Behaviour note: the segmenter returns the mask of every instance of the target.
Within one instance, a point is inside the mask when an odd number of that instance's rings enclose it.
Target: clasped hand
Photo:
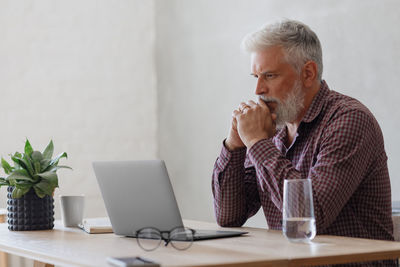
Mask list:
[[[234,110],[232,114],[232,121],[229,134],[225,142],[228,149],[233,150],[237,148],[244,147],[250,148],[260,140],[270,138],[274,136],[276,131],[276,127],[275,122],[276,118],[276,114],[272,113],[267,105],[261,100],[257,103],[251,100],[246,103],[242,102],[237,109]]]

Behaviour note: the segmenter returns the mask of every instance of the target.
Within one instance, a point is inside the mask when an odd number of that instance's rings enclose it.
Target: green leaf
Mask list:
[[[46,196],[46,195],[41,189],[36,186],[33,186],[35,192],[38,197],[42,198]]]
[[[20,170],[15,170],[5,179],[7,180],[11,183],[9,184],[15,184],[16,181],[25,181],[34,182],[34,180],[29,174],[26,170],[22,169],[18,169]]]
[[[19,152],[15,152],[14,155],[10,155],[18,158],[22,158],[22,154]]]
[[[14,169],[20,169],[22,168],[20,164],[18,163],[21,161],[18,161],[22,159],[21,158],[13,156],[11,156],[12,161],[14,161]]]
[[[43,156],[41,152],[39,151],[33,151],[31,157],[33,162],[41,162],[39,161],[43,160]]]
[[[3,186],[7,185],[8,187],[9,183],[5,178],[1,177],[0,178],[0,187]]]
[[[25,154],[26,154],[30,156],[32,154],[33,150],[33,149],[28,139],[26,139],[25,146],[25,150],[24,148]]]
[[[12,161],[14,161],[14,163],[18,164],[19,167],[20,165],[19,163],[20,161],[22,159],[14,156],[11,156]]]
[[[44,159],[40,161],[41,168],[40,172],[42,172],[46,170],[50,165],[51,159]]]
[[[58,163],[61,158],[68,158],[67,153],[65,152],[58,155],[58,156],[51,161],[50,165],[58,165]]]
[[[45,193],[43,194],[51,196],[56,186],[53,185],[46,180],[42,180],[42,181],[38,183],[33,186],[35,191],[38,195],[39,197],[43,197],[37,193],[39,192],[40,193]]]
[[[41,181],[45,181],[47,182],[52,186],[55,188],[56,187],[58,187],[58,177],[56,173],[54,172],[48,171],[46,172],[45,172],[37,174],[39,176],[44,180]]]
[[[29,188],[20,188],[14,187],[13,191],[12,192],[12,198],[19,198],[25,194],[30,190],[30,186]]]
[[[34,162],[34,166],[35,172],[36,174],[40,173],[41,169],[41,167],[40,162]]]
[[[52,160],[51,159],[53,155],[54,147],[52,139],[45,149],[43,153],[43,157],[46,159]]]
[[[51,172],[55,172],[59,169],[67,169],[74,170],[71,167],[62,165],[58,165],[56,166],[54,165],[52,166],[45,171]]]
[[[57,165],[56,167],[57,169],[61,169],[61,168],[73,170],[71,167],[63,165]]]
[[[27,170],[31,175],[35,172],[34,171],[31,164],[30,160],[27,158],[22,158],[12,157],[12,159],[18,167],[17,169],[22,169],[20,168]],[[26,156],[27,157],[25,154],[24,157]]]
[[[35,184],[27,181],[17,181],[14,186],[20,189],[29,189]]]
[[[24,154],[23,157],[24,158],[20,161],[22,161],[26,168],[25,168],[29,173],[32,177],[35,173],[31,163],[30,157],[26,154]],[[21,163],[20,165],[22,166]]]
[[[9,164],[3,157],[1,160],[1,165],[3,168],[5,173],[7,174],[11,173],[13,169]]]

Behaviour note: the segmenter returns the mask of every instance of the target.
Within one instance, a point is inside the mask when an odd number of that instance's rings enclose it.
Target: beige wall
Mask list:
[[[92,160],[108,160],[154,158],[157,152],[156,135],[157,124],[156,83],[154,51],[155,32],[154,21],[154,3],[149,0],[121,0],[117,1],[95,0],[72,0],[64,1],[42,0],[7,1],[1,0],[0,5],[0,150],[1,157],[9,158],[7,154],[23,149],[25,138],[29,138],[35,149],[43,150],[50,139],[54,140],[56,153],[67,151],[70,159],[61,162],[72,167],[73,171],[59,170],[59,181],[60,187],[56,192],[56,218],[60,218],[58,198],[58,194],[83,194],[87,196],[86,216],[105,216],[105,210],[91,166]],[[0,199],[0,206],[5,207],[5,187]]]

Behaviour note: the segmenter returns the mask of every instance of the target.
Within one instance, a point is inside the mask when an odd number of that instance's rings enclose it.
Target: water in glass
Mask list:
[[[315,237],[316,233],[315,219],[313,218],[300,218],[302,217],[297,218],[293,217],[295,218],[287,218],[283,220],[283,232],[286,238],[287,238],[291,241],[297,242],[295,241],[306,242],[311,240]]]

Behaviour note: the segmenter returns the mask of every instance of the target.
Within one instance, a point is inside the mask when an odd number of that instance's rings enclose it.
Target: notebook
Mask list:
[[[112,227],[109,218],[105,217],[101,217],[97,218],[87,218],[82,221],[83,222],[77,226],[89,234],[108,233],[113,233]]]
[[[115,234],[119,235],[135,237],[136,231],[146,227],[153,227],[163,231],[168,231],[179,226],[184,226],[164,161],[160,160],[144,160],[142,161],[113,161],[93,162],[93,167],[113,230]],[[196,233],[194,239],[199,240],[228,237],[238,236],[248,233],[243,231],[239,231],[201,230],[195,229]]]

